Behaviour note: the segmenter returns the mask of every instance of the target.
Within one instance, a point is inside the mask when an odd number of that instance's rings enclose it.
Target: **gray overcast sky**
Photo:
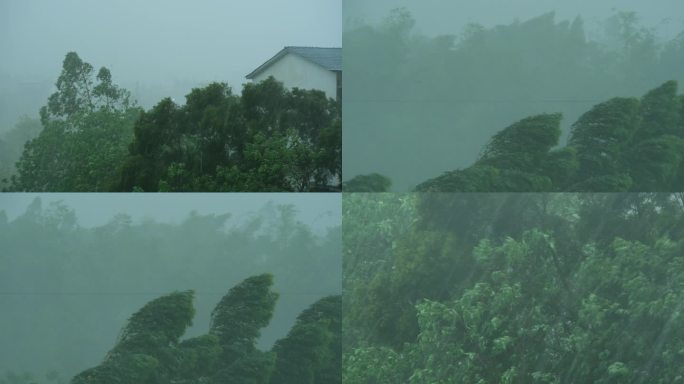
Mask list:
[[[301,0],[289,1],[273,0],[239,1],[205,0],[198,1],[154,0],[139,1],[133,0],[104,1],[100,0],[1,0],[0,11],[4,57],[0,65],[0,71],[28,78],[47,76],[51,79],[59,73],[61,62],[68,51],[77,51],[82,58],[96,66],[108,66],[119,80],[127,82],[164,82],[177,79],[197,81],[224,80],[237,87],[244,81],[245,75],[286,45],[341,46],[341,0]]]
[[[11,91],[11,95],[0,98],[0,102],[13,103],[12,108],[2,108],[36,115],[38,108],[46,102],[44,83],[53,84],[58,76],[65,53],[74,51],[96,68],[106,65],[112,72],[114,82],[136,93],[146,107],[164,96],[172,96],[182,103],[192,87],[212,81],[228,82],[238,94],[248,73],[287,45],[322,46],[342,46],[342,0],[264,0],[242,1],[206,0],[190,1],[168,0],[59,0],[0,0],[0,96]],[[35,105],[13,105],[26,92],[41,94]]]
[[[43,210],[52,202],[60,201],[75,211],[79,224],[84,227],[98,226],[106,223],[118,213],[128,214],[136,222],[145,219],[153,219],[159,222],[180,223],[193,210],[200,214],[217,214],[232,213],[234,218],[255,213],[270,201],[276,204],[293,204],[299,212],[298,219],[309,225],[320,234],[326,233],[323,229],[341,224],[341,195],[329,193],[183,193],[176,194],[170,193],[51,193],[44,194],[31,193],[0,193],[0,211],[4,210],[11,221],[23,213],[35,197],[41,197]]]
[[[454,1],[436,0],[345,0],[344,9],[345,21],[361,20],[373,24],[383,19],[392,8],[406,7],[416,20],[416,29],[422,33],[430,36],[461,32],[463,27],[469,23],[477,23],[487,27],[510,23],[513,19],[525,20],[552,11],[556,12],[557,20],[572,19],[580,13],[585,20],[587,27],[592,28],[594,24],[612,15],[616,11],[636,11],[645,26],[657,28],[658,33],[665,37],[670,37],[684,29],[684,0],[577,0],[573,1],[563,0],[486,0],[470,1],[458,0]]]

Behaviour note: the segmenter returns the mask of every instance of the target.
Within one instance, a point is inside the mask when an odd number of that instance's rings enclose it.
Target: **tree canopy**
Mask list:
[[[72,384],[103,383],[221,383],[231,382],[263,384],[278,383],[340,383],[341,351],[340,295],[322,298],[302,313],[286,338],[276,343],[272,351],[266,352],[256,349],[256,342],[260,329],[269,324],[279,294],[272,291],[273,277],[270,273],[250,277],[234,287],[222,298],[213,311],[208,334],[179,341],[194,316],[193,291],[176,292],[151,301],[130,318],[114,347],[99,366],[82,372],[73,378]]]
[[[684,162],[684,96],[677,94],[677,82],[669,81],[643,95],[642,99],[630,98],[614,98],[596,105],[573,124],[567,147],[557,148],[560,131],[560,114],[532,116],[515,123],[495,135],[484,149],[479,159],[470,167],[449,172],[420,184],[415,190],[426,192],[552,192],[574,191],[583,192],[660,192],[677,191],[684,183]]]
[[[129,155],[122,165],[120,182],[117,188],[123,191],[139,190],[148,191],[321,191],[339,189],[341,170],[340,158],[341,130],[338,104],[325,96],[322,91],[288,90],[272,77],[258,84],[246,84],[241,96],[234,96],[226,84],[213,83],[204,88],[194,90],[186,96],[186,104],[180,107],[167,98],[142,115],[136,123]]]
[[[572,382],[617,383],[631,382],[676,383],[684,377],[681,364],[683,319],[679,316],[683,296],[684,202],[682,194],[646,193],[583,194],[456,193],[452,194],[349,194],[344,197],[345,252],[344,275],[345,292],[343,380],[352,383],[563,383]]]
[[[93,66],[83,60],[73,51],[66,55],[56,89],[40,112],[42,129],[38,137],[26,143],[8,189],[15,191],[333,191],[341,189],[341,116],[339,103],[326,97],[324,92],[316,90],[288,89],[271,77],[258,84],[245,84],[241,95],[234,95],[228,84],[216,83],[194,89],[188,94],[184,105],[178,105],[167,97],[146,112],[130,101],[130,93],[114,84],[111,72],[103,66],[95,75]]]
[[[111,72],[103,66],[95,76],[92,65],[81,60],[75,52],[69,52],[64,59],[61,73],[56,82],[57,91],[50,96],[47,103],[40,111],[42,129],[36,137],[26,143],[22,154],[16,164],[17,174],[13,176],[9,191],[108,191],[118,179],[117,166],[125,156],[128,143],[131,139],[133,123],[141,111],[130,100],[129,92],[113,84]]]
[[[286,337],[276,342],[273,349],[277,357],[271,384],[292,384],[341,383],[342,345],[342,327],[341,323],[342,313],[341,295],[324,297],[312,305],[298,316],[297,321]]]

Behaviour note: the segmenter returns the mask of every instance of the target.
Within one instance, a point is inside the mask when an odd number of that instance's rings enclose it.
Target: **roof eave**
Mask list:
[[[251,80],[265,70],[282,57],[289,53],[296,55],[308,62],[309,62],[325,70],[333,72],[342,72],[342,69],[331,69],[327,68],[321,64],[311,60],[297,52],[289,49],[291,47],[287,46],[280,51],[275,55],[244,77]]]
[[[288,48],[286,47],[282,49],[275,55],[258,67],[247,75],[246,74],[246,78],[251,80],[252,79],[256,76],[262,72],[272,64],[283,56],[287,53],[288,53]]]

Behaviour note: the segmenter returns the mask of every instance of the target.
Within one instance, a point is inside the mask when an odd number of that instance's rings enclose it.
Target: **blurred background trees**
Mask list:
[[[345,181],[357,176],[377,172],[392,179],[394,191],[409,191],[422,182],[451,170],[465,168],[476,162],[490,139],[505,127],[531,116],[562,113],[563,118],[553,130],[560,129],[557,145],[564,146],[570,137],[573,123],[596,104],[614,97],[639,97],[665,81],[684,82],[684,68],[674,62],[684,60],[684,34],[662,37],[656,29],[644,25],[636,13],[617,12],[606,20],[577,18],[563,20],[549,13],[490,27],[472,24],[459,30],[445,30],[443,35],[425,35],[422,31],[435,29],[416,22],[408,11],[399,9],[389,14],[384,21],[373,24],[349,23],[343,34],[345,53],[345,128],[344,147],[349,151],[344,157]],[[536,178],[504,172],[499,178],[512,179],[511,187],[543,187]],[[425,16],[436,11],[415,5]],[[562,162],[566,153],[557,153],[554,160]],[[492,170],[479,169],[487,174]],[[466,179],[472,175],[460,174]]]

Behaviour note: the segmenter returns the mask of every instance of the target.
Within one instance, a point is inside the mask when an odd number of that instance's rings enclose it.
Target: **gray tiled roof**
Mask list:
[[[287,46],[270,59],[246,76],[246,78],[251,79],[263,71],[282,57],[289,53],[295,54],[330,71],[342,71],[342,48],[305,47]]]

